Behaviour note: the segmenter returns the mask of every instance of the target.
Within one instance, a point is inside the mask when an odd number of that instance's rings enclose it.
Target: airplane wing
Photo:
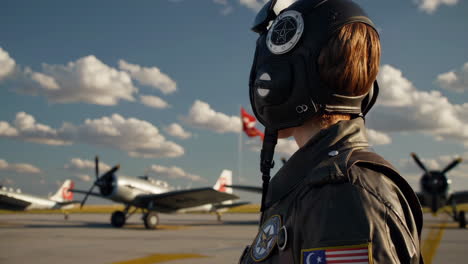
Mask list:
[[[193,189],[177,191],[173,191],[159,194],[154,194],[140,195],[135,198],[133,204],[145,208],[151,207],[160,212],[171,212],[180,209],[194,207],[214,203],[220,203],[224,201],[237,199],[240,197],[230,194],[217,191],[211,188],[196,188],[198,189]]]
[[[227,187],[240,190],[252,192],[258,193],[262,193],[262,187],[253,186],[239,185],[226,185],[226,187]]]
[[[227,204],[220,204],[214,205],[214,208],[217,210],[227,208],[232,208],[248,204],[250,204],[250,202],[235,202],[237,203]]]
[[[448,204],[451,204],[452,200],[453,202],[454,200],[455,204],[459,204],[468,203],[468,191],[462,191],[458,192],[455,192],[451,194],[449,199],[448,200]]]
[[[76,193],[87,194],[88,192],[88,191],[73,189],[68,190],[74,193]],[[107,198],[99,193],[95,193],[91,192],[93,193],[89,193],[89,195],[98,197],[103,198]],[[78,203],[80,203],[79,201]]]
[[[0,209],[9,210],[23,210],[31,204],[30,202],[19,199],[17,199],[14,197],[7,194],[0,194]]]
[[[61,206],[65,206],[73,204],[79,204],[82,202],[80,201],[75,201],[77,200],[73,201],[59,202],[57,203]]]

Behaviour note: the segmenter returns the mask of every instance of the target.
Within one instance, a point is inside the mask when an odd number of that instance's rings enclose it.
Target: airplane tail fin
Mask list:
[[[233,192],[232,188],[229,188],[225,186],[228,185],[232,185],[232,171],[228,170],[223,170],[215,185],[214,184],[213,189],[218,190],[216,191],[232,194]]]
[[[233,189],[231,188],[226,187],[227,184],[228,186],[232,185],[232,172],[233,171],[224,169],[218,179],[216,183],[213,187],[213,189],[217,190],[217,191],[226,193],[231,194],[233,193]],[[232,204],[233,202],[233,200],[228,200],[221,203],[224,205]]]
[[[69,190],[74,188],[74,182],[71,180],[67,179],[53,196],[50,197],[51,200],[58,202],[63,202],[72,201],[73,199],[73,192],[70,192]]]

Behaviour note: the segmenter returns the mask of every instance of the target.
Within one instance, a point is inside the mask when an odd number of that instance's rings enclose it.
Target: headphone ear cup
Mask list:
[[[377,80],[375,80],[373,84],[373,86],[370,90],[368,94],[364,99],[361,105],[362,115],[365,116],[373,106],[375,103],[377,99],[379,92],[379,86]]]

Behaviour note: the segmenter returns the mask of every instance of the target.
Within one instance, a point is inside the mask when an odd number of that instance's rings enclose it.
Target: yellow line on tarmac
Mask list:
[[[182,259],[199,258],[205,258],[208,256],[205,256],[197,254],[192,254],[188,253],[186,254],[155,254],[147,256],[148,257],[139,258],[131,260],[119,262],[115,262],[112,264],[147,264],[160,263],[169,261]]]
[[[426,238],[423,243],[422,248],[422,253],[424,260],[426,264],[431,264],[438,248],[441,240],[443,236],[445,229],[447,226],[446,220],[443,220],[445,221],[441,224],[429,226],[430,230]]]

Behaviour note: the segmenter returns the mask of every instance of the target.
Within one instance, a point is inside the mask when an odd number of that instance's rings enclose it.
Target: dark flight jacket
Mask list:
[[[400,263],[417,264],[424,263],[420,254],[420,240],[422,225],[422,216],[421,207],[412,189],[388,162],[370,150],[367,138],[363,118],[357,118],[349,121],[341,121],[311,138],[307,144],[296,152],[271,180],[266,200],[266,209],[257,235],[252,244],[245,249],[239,263],[299,263],[304,264],[325,263],[324,258],[333,263],[330,252],[350,253],[367,252],[367,261],[364,256],[363,263],[383,264]],[[361,248],[361,251],[346,251]],[[348,259],[354,259],[352,253]]]

